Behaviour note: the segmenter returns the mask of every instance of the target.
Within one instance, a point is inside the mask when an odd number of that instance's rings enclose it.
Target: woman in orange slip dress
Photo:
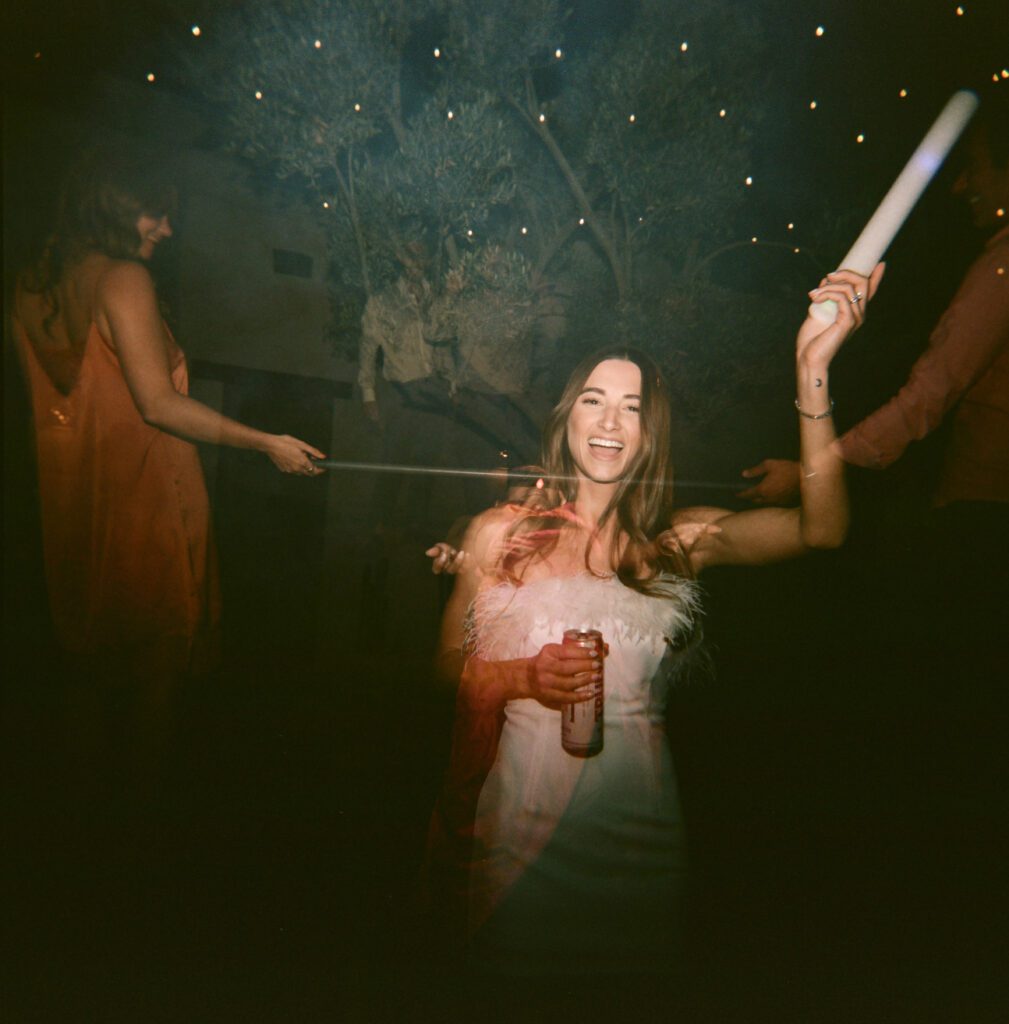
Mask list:
[[[177,679],[208,665],[213,652],[219,606],[214,548],[207,492],[195,442],[208,442],[261,451],[283,472],[318,475],[311,457],[322,457],[320,450],[293,437],[265,433],[231,420],[189,397],[186,360],[163,321],[155,286],[145,264],[172,230],[175,189],[157,182],[157,169],[133,157],[92,154],[81,161],[64,186],[56,226],[40,259],[19,277],[14,307],[13,332],[30,389],[37,455],[45,573],[55,634],[68,659],[69,673],[91,683],[125,684],[139,706],[165,705]]]

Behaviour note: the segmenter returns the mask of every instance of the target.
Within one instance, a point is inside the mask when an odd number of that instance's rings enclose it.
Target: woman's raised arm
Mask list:
[[[864,322],[865,306],[876,290],[885,268],[880,263],[869,278],[843,269],[827,276],[809,296],[816,302],[831,299],[838,305],[835,323],[825,327],[821,321],[809,315],[798,332],[796,344],[796,407],[800,429],[801,506],[793,509],[769,508],[737,512],[708,510],[696,517],[702,522],[717,523],[718,529],[701,532],[689,555],[694,571],[717,564],[763,564],[797,556],[811,549],[839,547],[848,532],[849,511],[843,461],[835,450],[836,435],[832,416],[833,404],[829,390],[829,366],[843,343]],[[681,521],[690,521],[690,509],[678,513]]]

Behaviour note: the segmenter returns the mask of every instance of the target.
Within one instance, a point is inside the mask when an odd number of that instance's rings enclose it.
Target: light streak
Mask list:
[[[459,478],[481,478],[501,480],[506,477],[509,482],[525,481],[535,485],[545,477],[543,473],[515,470],[505,466],[490,470],[408,465],[404,464],[376,463],[311,458],[312,463],[320,468],[331,470],[441,476]],[[714,481],[678,480],[674,483],[677,489],[718,490],[734,492],[749,486],[749,482],[733,483]],[[579,482],[577,476],[555,477],[558,482]]]

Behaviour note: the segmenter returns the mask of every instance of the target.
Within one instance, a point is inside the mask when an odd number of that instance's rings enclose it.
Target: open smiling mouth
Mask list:
[[[624,449],[624,444],[616,439],[611,439],[596,437],[590,437],[588,440],[589,447],[593,450],[593,454],[603,458],[612,458],[618,455]]]

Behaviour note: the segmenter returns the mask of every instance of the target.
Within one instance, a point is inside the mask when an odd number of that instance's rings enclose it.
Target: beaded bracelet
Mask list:
[[[831,417],[836,403],[831,397],[829,407],[825,412],[818,414],[811,414],[803,410],[800,406],[798,398],[795,398],[795,408],[802,417],[812,420],[820,420]]]

